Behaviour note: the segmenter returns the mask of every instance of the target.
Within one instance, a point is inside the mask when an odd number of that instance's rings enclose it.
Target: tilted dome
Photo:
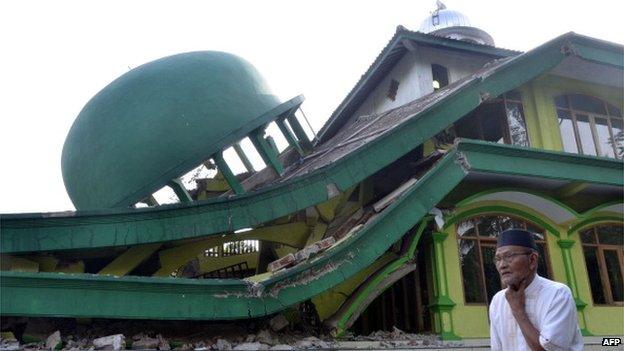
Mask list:
[[[445,5],[438,1],[438,8],[429,16],[422,21],[419,30],[420,32],[437,35],[453,39],[462,40],[480,44],[489,45],[494,46],[493,38],[486,32],[472,25],[468,17],[460,12],[447,9]]]
[[[281,104],[276,96],[272,95],[260,74],[249,62],[232,54],[213,51],[203,51],[180,54],[163,58],[135,68],[115,80],[93,97],[84,107],[72,125],[63,147],[61,165],[66,190],[77,209],[124,207],[130,206],[162,187],[170,180],[186,173],[216,152],[234,142],[234,132],[259,116]]]

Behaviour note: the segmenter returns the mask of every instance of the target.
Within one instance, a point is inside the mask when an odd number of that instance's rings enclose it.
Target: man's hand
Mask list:
[[[531,322],[525,309],[525,290],[527,286],[525,279],[516,286],[509,286],[505,294],[506,299],[510,306],[514,317],[520,328],[531,350],[544,350],[539,342],[539,332]]]
[[[506,299],[510,306],[515,317],[521,316],[522,314],[526,314],[525,307],[525,290],[526,286],[524,280],[517,286],[509,286],[505,294]]]

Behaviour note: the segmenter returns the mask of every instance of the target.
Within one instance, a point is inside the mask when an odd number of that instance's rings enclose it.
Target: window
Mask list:
[[[395,101],[397,92],[398,92],[399,82],[396,80],[393,79],[390,81],[390,85],[388,91],[387,96],[390,100]]]
[[[624,302],[624,283],[623,279],[624,273],[624,226],[620,225],[601,225],[582,231],[580,235],[593,300],[595,304],[613,304],[622,305]]]
[[[472,112],[458,121],[455,125],[455,132],[457,137],[490,141],[494,142],[524,146],[529,146],[529,141],[524,116],[522,100],[520,93],[511,91],[491,101],[484,103]]]
[[[432,64],[431,69],[432,67],[432,75],[433,81],[432,83],[434,91],[435,91],[443,87],[448,85],[449,81],[448,76],[448,69],[443,66],[436,64]]]
[[[589,155],[616,158],[621,158],[624,153],[624,144],[623,123],[621,110],[599,99],[590,96],[578,94],[568,94],[555,98],[555,103],[564,151]]]
[[[535,240],[538,247],[539,254],[538,275],[549,278],[551,276],[547,256],[547,250],[545,240],[544,231],[528,222],[503,215],[490,215],[470,218],[457,224],[457,234],[462,275],[463,279],[464,293],[466,303],[489,303],[496,292],[501,291],[501,282],[493,260],[496,249],[496,241],[499,233],[509,228],[519,228],[528,230],[535,233]]]

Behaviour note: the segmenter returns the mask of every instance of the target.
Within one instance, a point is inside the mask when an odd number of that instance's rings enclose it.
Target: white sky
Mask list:
[[[60,211],[74,209],[63,186],[60,165],[62,145],[73,120],[91,97],[110,82],[130,69],[157,58],[183,52],[202,50],[220,50],[240,55],[256,66],[279,97],[284,101],[300,94],[307,96],[302,108],[317,131],[390,39],[399,23],[414,31],[435,6],[435,0],[339,1],[170,1],[55,1],[1,0],[0,8],[0,213]],[[475,25],[490,33],[499,47],[527,50],[568,31],[617,42],[624,43],[624,27],[621,23],[624,10],[624,1],[533,1],[446,0],[446,6],[467,15]]]

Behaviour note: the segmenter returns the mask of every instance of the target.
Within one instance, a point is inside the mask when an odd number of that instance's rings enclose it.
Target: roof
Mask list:
[[[327,189],[332,185],[343,191],[360,182],[414,149],[475,108],[486,98],[498,96],[523,84],[548,71],[572,55],[583,59],[624,68],[624,49],[622,45],[595,40],[572,33],[568,33],[550,41],[537,48],[516,57],[503,59],[485,67],[478,72],[418,100],[380,115],[373,120],[361,120],[360,129],[352,128],[320,145],[303,163],[288,170],[284,177],[275,183],[246,194],[191,203],[132,210],[81,211],[75,213],[2,215],[0,223],[0,253],[15,253],[42,250],[57,250],[129,245],[206,236],[256,226],[324,201],[333,196]],[[612,169],[616,173],[602,172],[588,175],[590,182],[621,186],[622,161],[593,157],[544,152],[544,155],[565,155],[571,166],[589,163]],[[357,133],[357,137],[351,137],[348,133]],[[543,173],[552,172],[544,168]]]
[[[488,56],[493,59],[514,56],[522,52],[443,37],[437,35],[411,31],[402,26],[398,26],[394,35],[372,64],[332,114],[318,133],[317,137],[321,142],[335,134],[349,116],[356,111],[369,94],[404,55],[408,50],[405,45],[405,40],[412,41],[424,46],[430,46]]]

